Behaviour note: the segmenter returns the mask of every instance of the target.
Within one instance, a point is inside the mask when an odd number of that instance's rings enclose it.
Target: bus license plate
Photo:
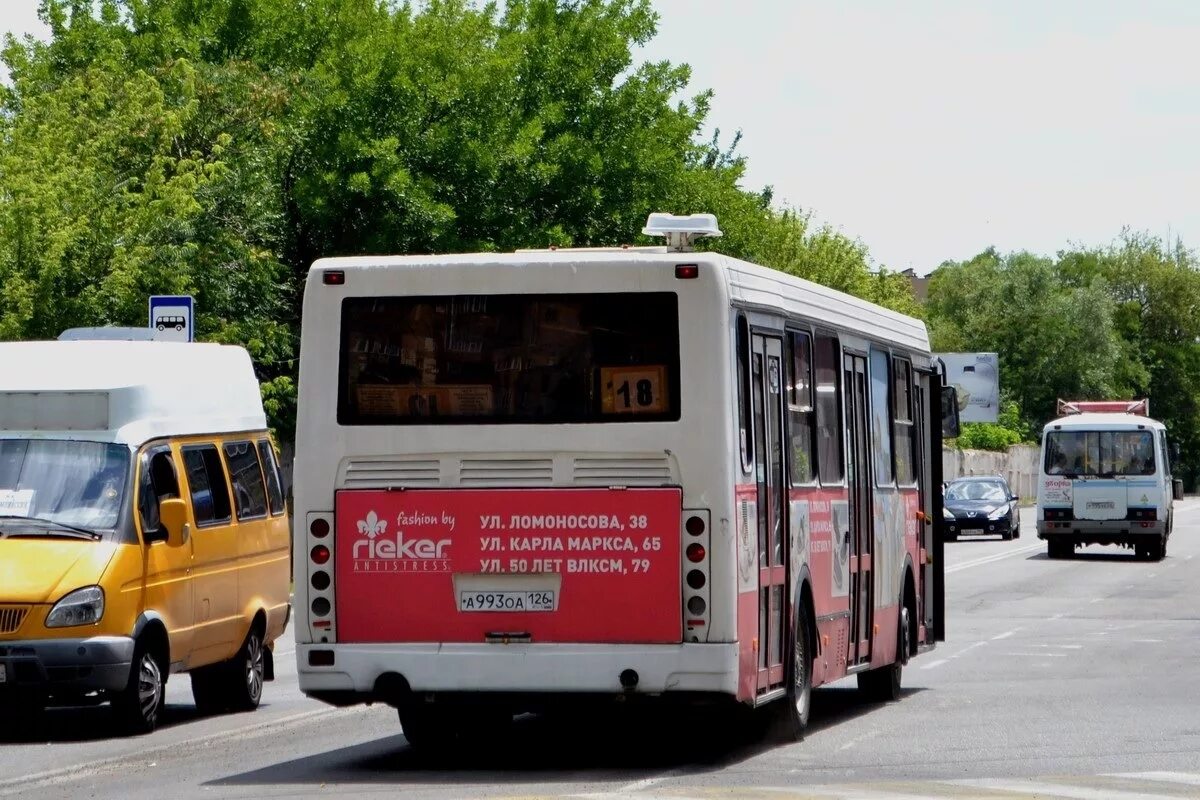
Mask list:
[[[504,591],[459,591],[459,611],[464,612],[544,612],[553,611],[555,606],[555,593],[551,591],[529,591],[508,590]]]

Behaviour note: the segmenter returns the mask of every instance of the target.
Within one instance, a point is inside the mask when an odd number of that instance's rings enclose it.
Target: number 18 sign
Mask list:
[[[667,411],[666,367],[660,366],[601,367],[601,408],[603,414],[616,414],[663,413]]]

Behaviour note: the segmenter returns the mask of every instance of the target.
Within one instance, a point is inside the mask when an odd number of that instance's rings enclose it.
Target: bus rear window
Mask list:
[[[678,307],[674,293],[606,293],[602,294],[499,295],[345,298],[342,308],[338,418],[342,425],[559,423],[678,420],[680,416]]]

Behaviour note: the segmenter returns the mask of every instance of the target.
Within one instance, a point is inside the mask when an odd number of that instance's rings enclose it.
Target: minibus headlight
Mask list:
[[[69,593],[55,604],[47,616],[45,624],[47,628],[80,626],[97,623],[102,617],[104,612],[104,591],[98,586],[90,586]]]

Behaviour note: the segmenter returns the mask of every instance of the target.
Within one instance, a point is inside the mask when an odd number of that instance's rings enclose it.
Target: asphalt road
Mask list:
[[[1091,548],[1071,561],[1050,561],[1035,536],[1029,508],[1020,540],[968,539],[947,545],[949,641],[908,664],[901,701],[883,706],[864,704],[849,680],[815,692],[811,731],[803,743],[782,745],[759,726],[734,719],[620,715],[580,718],[518,720],[513,733],[485,753],[458,761],[430,762],[408,748],[393,711],[384,707],[335,710],[306,699],[297,691],[292,643],[283,641],[277,659],[277,681],[268,685],[263,706],[251,714],[201,717],[192,708],[188,678],[176,676],[169,685],[166,724],[150,737],[109,738],[106,708],[52,711],[49,740],[24,735],[19,719],[0,720],[0,796],[135,798],[314,797],[404,794],[405,798],[532,797],[653,798],[921,798],[1200,798],[1200,500],[1181,503],[1167,559],[1158,563],[1136,561],[1128,550]]]

